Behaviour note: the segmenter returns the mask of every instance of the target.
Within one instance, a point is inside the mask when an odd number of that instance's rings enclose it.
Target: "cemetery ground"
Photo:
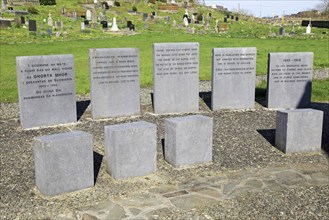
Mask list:
[[[200,106],[198,114],[213,117],[214,121],[213,144],[213,163],[176,169],[163,159],[164,118],[184,116],[193,113],[164,115],[159,116],[152,113],[151,88],[141,89],[141,101],[142,113],[138,116],[92,120],[89,95],[78,95],[78,123],[37,129],[24,130],[20,129],[18,103],[2,103],[0,124],[1,132],[1,215],[3,219],[121,219],[125,218],[134,219],[286,219],[328,219],[329,191],[329,106],[328,102],[312,102],[312,108],[324,111],[324,127],[322,137],[322,151],[314,153],[303,153],[285,154],[274,147],[275,123],[276,112],[263,107],[264,98],[258,98],[253,110],[227,110],[211,111],[209,105],[210,81],[200,81]],[[35,188],[33,148],[33,137],[72,131],[76,130],[86,131],[93,135],[95,185],[91,188],[54,197],[45,197]],[[136,121],[144,120],[157,125],[157,172],[143,177],[115,180],[106,172],[106,161],[104,149],[104,126]]]

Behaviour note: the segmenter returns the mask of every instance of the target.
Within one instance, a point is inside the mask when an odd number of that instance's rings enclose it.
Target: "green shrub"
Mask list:
[[[40,5],[56,5],[56,0],[40,0]]]
[[[114,4],[116,7],[120,7],[120,2],[116,1],[115,0]]]
[[[134,5],[132,8],[133,11],[136,12],[137,12],[137,7]]]
[[[38,14],[39,13],[38,9],[33,6],[29,6],[27,9],[27,11],[31,14]]]

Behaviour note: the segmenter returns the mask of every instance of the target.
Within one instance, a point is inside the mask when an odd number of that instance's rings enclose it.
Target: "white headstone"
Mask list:
[[[114,16],[113,20],[113,23],[111,28],[110,31],[115,31],[115,32],[119,31],[118,27],[116,23],[116,18]]]
[[[84,30],[85,28],[85,23],[83,22],[81,22],[81,30]]]
[[[91,12],[92,11],[88,10],[86,12],[86,18],[87,20],[91,20]]]
[[[309,23],[306,29],[306,34],[311,34],[311,25]]]
[[[184,26],[187,27],[188,27],[188,19],[185,17],[184,16],[183,23],[184,21]]]
[[[48,26],[52,26],[51,27],[53,26],[53,22],[51,16],[51,14],[49,14],[48,21]]]

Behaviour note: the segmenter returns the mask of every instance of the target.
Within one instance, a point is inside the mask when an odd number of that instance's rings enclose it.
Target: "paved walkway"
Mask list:
[[[235,199],[250,194],[280,191],[285,191],[295,187],[308,186],[318,186],[329,185],[329,174],[328,167],[323,165],[312,165],[308,164],[291,167],[267,168],[260,170],[256,169],[234,172],[223,173],[213,177],[193,179],[181,185],[163,185],[148,189],[141,190],[117,197],[111,198],[92,207],[83,207],[75,211],[76,218],[85,220],[108,219],[163,219],[175,213],[183,211],[194,210],[203,206],[207,206],[222,201]],[[210,216],[206,215],[205,219],[214,219]]]

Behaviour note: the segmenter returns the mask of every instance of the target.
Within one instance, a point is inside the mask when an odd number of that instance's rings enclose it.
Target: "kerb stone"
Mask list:
[[[37,188],[46,196],[51,196],[82,189],[94,186],[93,154],[92,135],[88,133],[79,131],[36,137],[34,141],[35,175]]]
[[[189,112],[194,112],[199,110],[199,43],[155,43],[153,46],[153,66],[154,92],[153,96],[154,112],[157,114],[176,113]]]
[[[313,64],[313,53],[309,52],[298,52],[296,53],[270,53],[268,60],[267,93],[267,107],[275,109],[306,108],[310,106],[311,98],[312,86]]]
[[[156,157],[157,153],[156,144],[156,125],[145,121],[136,122],[116,125],[105,126],[105,153],[107,161],[107,167],[108,171],[112,176],[113,178],[117,179],[141,176],[147,175],[156,171]]]
[[[286,110],[278,111],[276,118],[276,127],[275,144],[277,148],[286,153],[301,152],[305,152],[320,151],[321,147],[321,142],[323,123],[323,112],[318,110],[310,109],[297,109],[295,110]]]
[[[201,163],[212,162],[212,148],[213,126],[213,120],[212,118],[200,115],[194,115],[192,116],[180,117],[168,119],[165,119],[165,160],[167,161],[175,167],[190,165]]]
[[[211,102],[212,110],[227,109],[243,109],[254,108],[255,92],[256,64],[257,48],[213,48],[212,87],[212,98]]]
[[[90,91],[91,95],[92,117],[95,119],[110,117],[125,116],[135,115],[140,113],[140,76],[139,53],[139,49],[133,48],[113,48],[109,49],[90,49],[89,53],[90,59],[90,83],[91,87]]]
[[[75,89],[74,64],[74,60],[73,55],[51,55],[47,56],[34,56],[16,57],[16,65],[20,113],[20,120],[22,128],[28,128],[53,125],[76,122],[77,120],[77,115]]]

